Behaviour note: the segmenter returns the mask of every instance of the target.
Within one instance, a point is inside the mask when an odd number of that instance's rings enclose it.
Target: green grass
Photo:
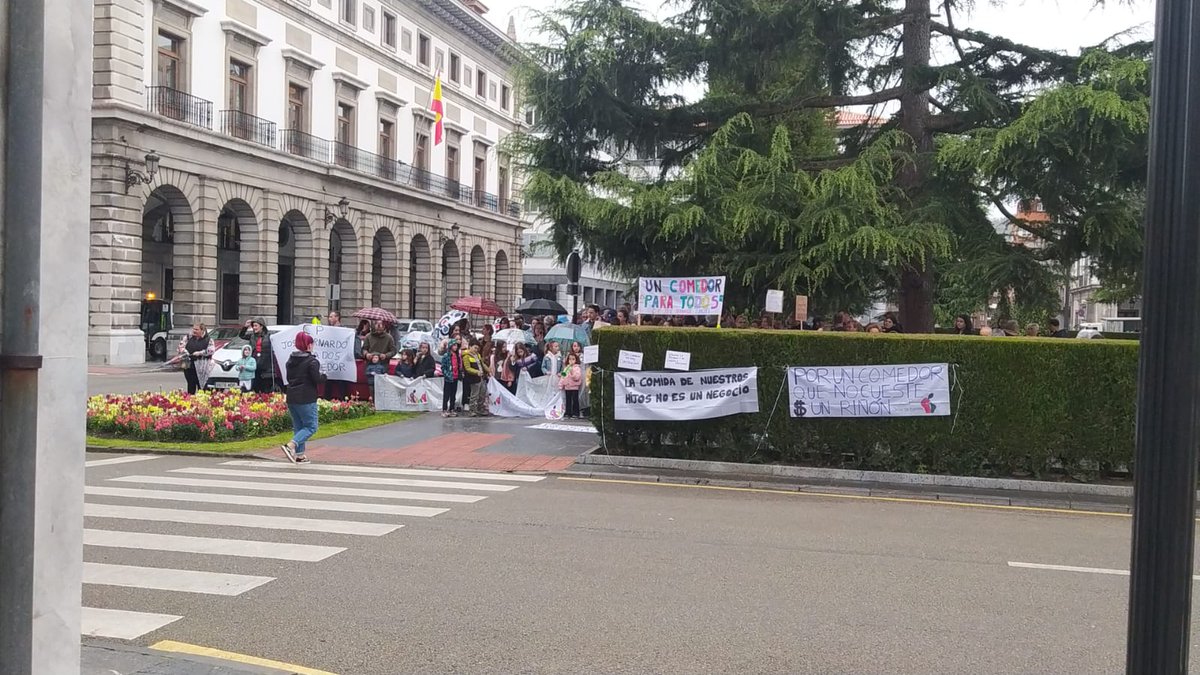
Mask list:
[[[255,452],[275,448],[291,439],[291,431],[274,435],[236,441],[204,443],[198,442],[170,442],[144,441],[107,437],[88,436],[86,443],[89,448],[104,448],[209,453],[218,454]],[[317,440],[351,432],[399,422],[415,417],[417,413],[405,412],[380,412],[369,416],[339,421],[321,425],[313,440]]]

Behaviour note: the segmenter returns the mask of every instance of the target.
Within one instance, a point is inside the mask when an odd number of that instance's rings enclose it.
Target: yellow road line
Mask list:
[[[155,650],[215,658],[247,664],[277,669],[298,675],[337,675],[330,672],[263,658],[257,657],[206,647],[168,640],[164,640],[154,644],[150,648]]]
[[[915,498],[856,495],[807,491],[777,490],[761,488],[749,488],[630,480],[558,476],[559,480],[620,484],[702,489],[711,490],[745,492],[858,500],[923,504],[1014,511],[1130,518],[1131,514],[1125,513],[1066,509],[1058,508],[991,504]]]

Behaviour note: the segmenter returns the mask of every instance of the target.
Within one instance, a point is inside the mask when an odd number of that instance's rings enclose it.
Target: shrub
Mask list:
[[[156,441],[206,442],[251,439],[290,430],[291,424],[284,394],[257,394],[232,390],[215,392],[203,391],[191,396],[183,391],[166,392],[152,392],[130,395],[101,395],[91,397],[88,402],[87,429],[89,434],[135,440]],[[319,423],[362,417],[375,413],[370,403],[333,401],[320,400],[318,404]]]
[[[1060,469],[1079,477],[1125,468],[1132,461],[1138,351],[1137,341],[965,337],[942,335],[879,335],[786,331],[631,327],[598,329],[593,335],[600,346],[600,372],[593,374],[591,416],[609,453],[694,459],[969,475],[1042,475]],[[936,418],[793,419],[788,415],[786,389],[776,405],[787,366],[931,363],[952,363],[952,415]],[[620,349],[643,352],[645,370],[660,370],[666,349],[690,352],[692,370],[758,365],[760,413],[677,423],[616,421],[613,417],[612,372]]]

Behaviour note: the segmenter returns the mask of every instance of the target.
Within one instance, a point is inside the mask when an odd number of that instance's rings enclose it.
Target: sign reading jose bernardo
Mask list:
[[[673,372],[614,372],[615,394],[614,418],[618,420],[641,421],[672,421],[710,419],[741,413],[757,413],[759,409],[757,387],[757,367],[702,370],[685,373]]]
[[[721,315],[723,308],[723,301],[725,293],[725,276],[715,277],[647,278],[640,278],[636,312],[653,315],[695,315],[702,316]]]
[[[275,359],[280,371],[283,384],[287,384],[286,365],[288,359],[294,350],[295,336],[302,330],[314,338],[313,352],[320,362],[321,370],[330,380],[357,382],[357,368],[354,351],[354,330],[349,328],[328,326],[316,324],[302,324],[281,331],[271,336],[271,345]]]
[[[788,368],[789,403],[792,417],[893,417],[950,415],[949,368],[948,364],[792,367]]]

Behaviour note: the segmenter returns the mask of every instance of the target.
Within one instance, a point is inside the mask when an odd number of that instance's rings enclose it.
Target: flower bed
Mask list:
[[[87,430],[90,435],[149,441],[177,441],[206,442],[251,439],[291,430],[291,423],[284,394],[256,394],[233,391],[203,391],[193,395],[182,392],[152,392],[130,395],[100,395],[88,399]],[[324,423],[373,415],[375,411],[369,403],[357,401],[333,402],[322,400],[318,403],[320,423]]]

